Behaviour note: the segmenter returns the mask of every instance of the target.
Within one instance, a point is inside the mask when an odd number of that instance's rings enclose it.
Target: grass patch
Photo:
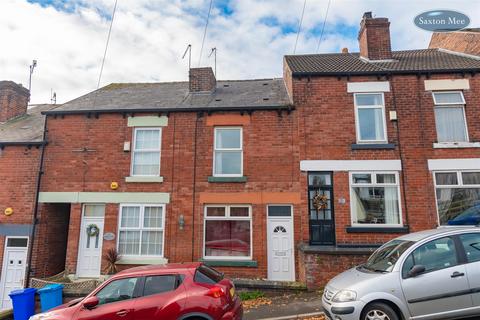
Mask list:
[[[239,295],[242,301],[252,300],[260,298],[262,298],[265,296],[264,292],[257,290],[253,291],[247,291],[239,292]]]

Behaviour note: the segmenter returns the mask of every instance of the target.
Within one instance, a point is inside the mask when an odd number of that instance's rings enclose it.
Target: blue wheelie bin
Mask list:
[[[24,288],[26,289],[15,290],[11,291],[9,295],[12,301],[13,308],[14,320],[28,320],[35,312],[35,296],[36,288]]]
[[[59,284],[48,284],[43,288],[39,289],[38,292],[40,296],[41,307],[41,311],[44,312],[49,310],[62,304],[63,304],[63,285]]]

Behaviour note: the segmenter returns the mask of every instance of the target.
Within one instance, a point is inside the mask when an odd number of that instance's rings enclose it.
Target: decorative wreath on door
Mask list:
[[[98,236],[100,231],[98,226],[94,224],[91,224],[87,226],[87,232],[88,236],[93,237]]]
[[[320,194],[319,191],[316,191],[316,193],[314,197],[313,198],[313,206],[317,211],[327,209],[328,205],[328,197],[325,195]]]

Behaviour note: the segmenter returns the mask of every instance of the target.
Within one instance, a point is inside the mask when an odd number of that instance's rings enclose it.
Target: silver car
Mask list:
[[[418,319],[452,319],[480,315],[480,227],[447,227],[409,234],[395,239],[387,243],[374,252],[365,264],[343,272],[331,280],[325,288],[322,300],[326,316],[332,320],[395,320]]]

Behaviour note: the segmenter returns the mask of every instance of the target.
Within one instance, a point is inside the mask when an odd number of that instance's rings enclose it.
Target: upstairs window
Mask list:
[[[358,93],[354,95],[355,103],[357,142],[360,143],[387,143],[386,132],[385,110],[384,97],[383,93]]]
[[[465,108],[465,102],[463,94],[460,90],[456,92],[433,92],[433,97],[435,105],[435,116],[437,136],[438,142],[464,142],[468,141],[468,136],[465,113],[464,106]]]
[[[160,176],[160,165],[161,143],[161,128],[136,128],[134,132],[134,139],[132,159],[132,176]]]
[[[237,177],[243,175],[243,164],[242,133],[242,128],[226,127],[222,127],[220,128],[215,128],[214,139],[214,161],[213,166],[214,176],[221,177]]]

